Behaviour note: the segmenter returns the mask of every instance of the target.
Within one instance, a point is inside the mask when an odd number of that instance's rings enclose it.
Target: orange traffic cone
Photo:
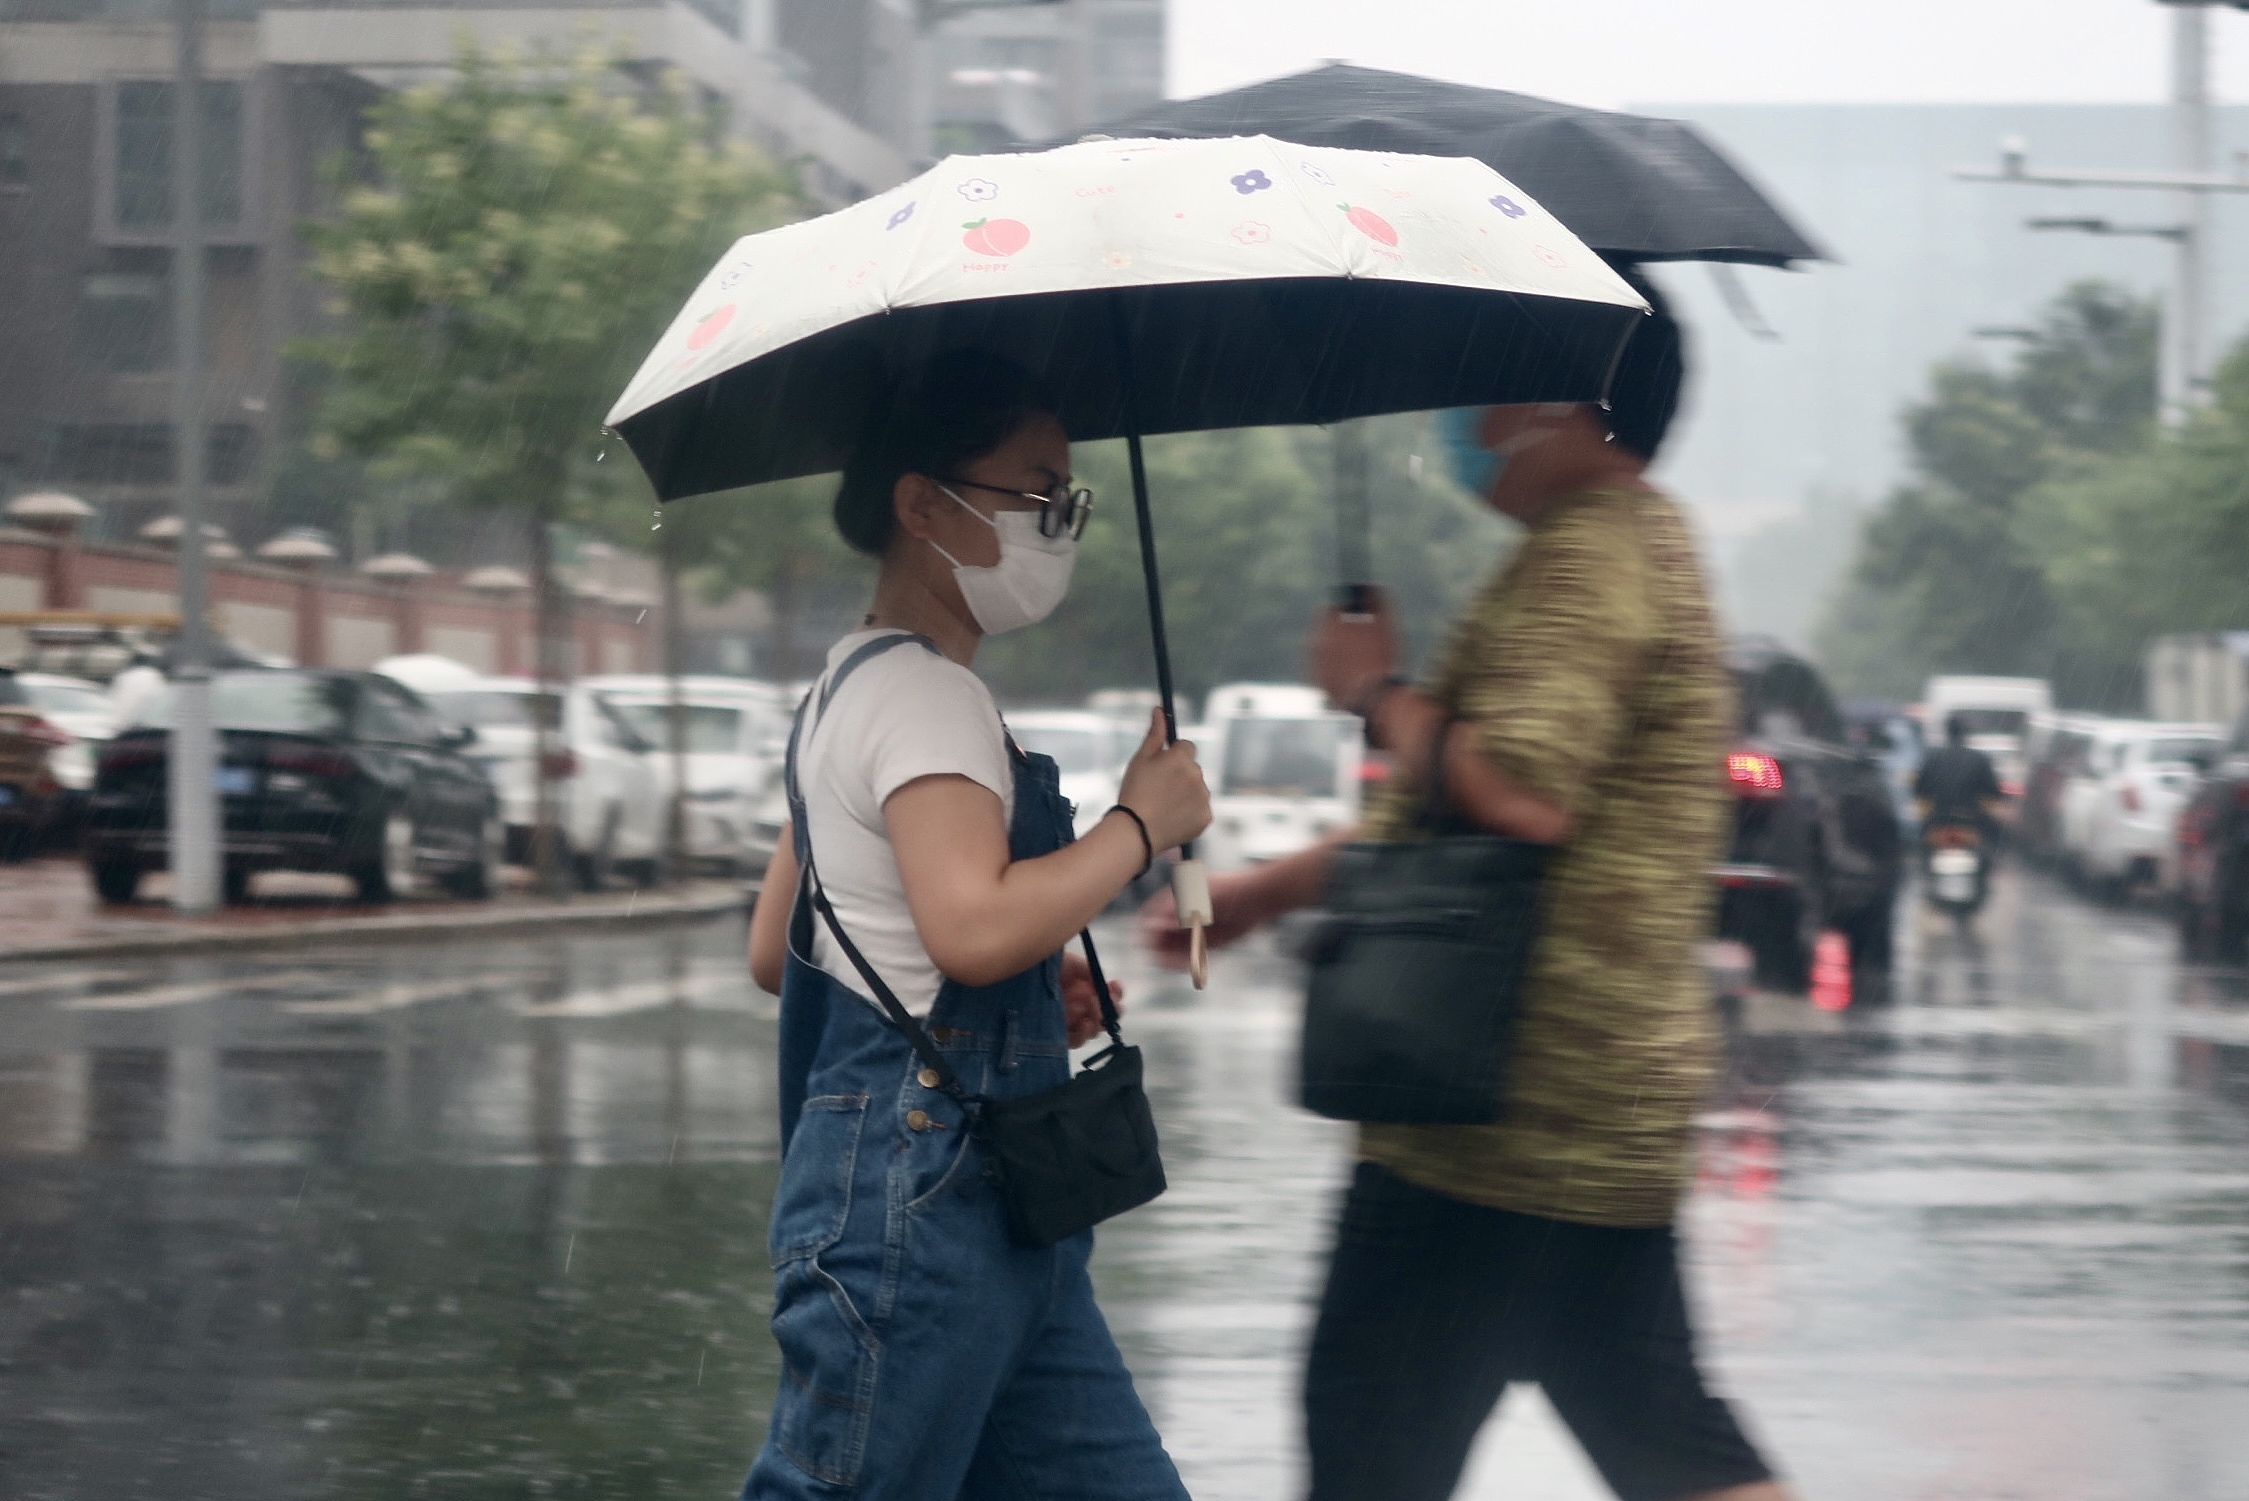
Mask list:
[[[1852,1002],[1852,973],[1848,943],[1841,933],[1831,930],[1822,933],[1815,948],[1810,1000],[1817,1009],[1834,1012],[1846,1010]]]

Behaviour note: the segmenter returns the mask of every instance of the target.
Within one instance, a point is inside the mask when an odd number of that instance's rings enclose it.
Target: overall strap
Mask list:
[[[785,761],[785,788],[792,824],[792,842],[800,866],[799,909],[807,905],[821,917],[833,937],[866,983],[887,1016],[906,1036],[924,1065],[938,1075],[940,1089],[967,1108],[970,1100],[958,1078],[930,1038],[841,927],[816,873],[808,827],[807,808],[799,777],[799,755],[805,741],[808,722],[821,717],[846,679],[868,660],[909,642],[937,654],[938,648],[925,637],[901,633],[880,637],[857,648],[799,703]]]
[[[846,679],[864,662],[909,641],[939,655],[939,649],[925,637],[900,633],[865,643],[838,665],[816,692],[809,692],[798,707],[785,762],[785,789],[792,822],[793,845],[800,867],[799,906],[816,911],[893,1025],[905,1034],[921,1062],[938,1077],[938,1087],[966,1109],[973,1109],[973,1100],[930,1037],[844,931],[817,876],[798,770],[799,754],[808,721],[823,714]],[[1119,1018],[1089,930],[1081,930],[1080,937],[1106,1030],[1114,1046],[1123,1046]],[[1010,749],[1022,755],[1009,736]]]

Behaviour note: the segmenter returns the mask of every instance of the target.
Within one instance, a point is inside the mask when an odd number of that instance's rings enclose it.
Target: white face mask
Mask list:
[[[999,563],[988,566],[965,566],[933,541],[930,545],[954,567],[954,575],[971,614],[986,635],[997,635],[1035,623],[1049,616],[1067,594],[1077,556],[1077,538],[1044,536],[1039,530],[1039,512],[1010,510],[990,519],[941,483],[939,489],[997,532],[1000,549]]]

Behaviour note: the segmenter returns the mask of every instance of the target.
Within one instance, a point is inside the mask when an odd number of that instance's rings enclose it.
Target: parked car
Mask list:
[[[2146,725],[2146,733],[2128,740],[2096,803],[2079,863],[2095,892],[2121,899],[2140,887],[2167,894],[2177,883],[2180,811],[2228,739],[2218,725]]]
[[[759,815],[781,773],[788,721],[779,708],[780,689],[748,679],[688,676],[680,681],[685,723],[686,794],[682,804],[688,853],[694,860],[712,863],[731,875],[762,870],[773,850],[772,838],[760,834]],[[670,694],[661,677],[607,677],[588,681],[653,749],[652,758],[667,806],[671,795]]]
[[[1206,700],[1203,721],[1194,737],[1211,782],[1213,821],[1197,848],[1213,870],[1227,870],[1267,861],[1298,851],[1359,818],[1364,739],[1357,717],[1329,710],[1320,691],[1306,686],[1245,683],[1214,688]]]
[[[245,898],[254,872],[280,869],[334,871],[349,875],[366,902],[396,900],[429,875],[459,897],[483,898],[498,889],[502,839],[499,804],[490,780],[469,753],[477,736],[442,719],[409,689],[371,673],[294,669],[222,672],[211,681],[212,713],[220,734],[215,776],[222,809],[225,895],[232,902]],[[169,689],[150,705],[143,724],[122,730],[100,750],[85,832],[85,858],[94,887],[106,902],[130,901],[144,873],[168,865],[168,766],[175,693]]]
[[[451,722],[476,729],[475,755],[497,788],[504,817],[507,859],[520,865],[531,860],[537,798],[535,767],[537,715],[555,727],[548,768],[565,864],[585,890],[605,889],[619,870],[642,879],[651,878],[662,853],[666,822],[663,785],[653,748],[608,700],[582,683],[568,685],[560,695],[542,693],[526,678],[485,678],[476,686],[431,692],[428,702]]]
[[[2060,867],[2064,861],[2063,803],[2070,779],[2077,774],[2097,728],[2104,722],[2098,715],[2049,713],[2033,716],[2026,743],[2027,768],[2011,842],[2026,856]]]
[[[1904,866],[1901,830],[1885,769],[1869,749],[1851,745],[1846,725],[1817,669],[1774,643],[1755,639],[1736,642],[1728,658],[1739,699],[1739,735],[1722,768],[1738,804],[1730,853],[1715,872],[1720,887],[1719,936],[1749,946],[1760,985],[1799,994],[1808,987],[1818,937],[1829,928],[1842,931],[1856,967],[1886,968],[1890,956],[1892,913]]]
[[[55,776],[51,757],[68,742],[68,734],[48,722],[11,671],[0,670],[0,862],[24,859],[45,836],[63,805],[64,789]]]
[[[2226,737],[2218,727],[2112,720],[2092,737],[2065,789],[2065,863],[2096,895],[2119,899],[2141,885],[2164,891],[2176,874],[2176,820],[2203,768],[2215,762]]]
[[[22,672],[14,677],[29,705],[61,738],[48,750],[48,768],[60,791],[52,822],[65,828],[75,827],[81,819],[92,788],[97,750],[115,734],[118,723],[106,690],[98,683],[59,674]]]
[[[2207,772],[2193,788],[2177,820],[2175,867],[2177,910],[2182,937],[2189,952],[2237,959],[2249,945],[2249,713],[2245,713],[2233,728]]]
[[[1124,765],[1147,732],[1144,721],[1139,735],[1131,735],[1121,720],[1093,711],[1049,710],[1012,713],[1005,717],[1010,732],[1023,750],[1050,755],[1058,764],[1062,794],[1074,804],[1076,833],[1082,837],[1115,805]]]

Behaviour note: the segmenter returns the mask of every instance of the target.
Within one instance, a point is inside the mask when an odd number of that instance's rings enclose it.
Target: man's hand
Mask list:
[[[1375,590],[1371,615],[1346,615],[1332,607],[1323,611],[1315,624],[1307,646],[1309,673],[1335,707],[1353,713],[1361,711],[1366,693],[1394,671],[1399,657],[1396,627],[1386,595]]]
[[[1074,1049],[1087,1043],[1104,1030],[1101,1012],[1093,984],[1089,965],[1082,951],[1070,950],[1063,954],[1060,982],[1069,1046]],[[1124,988],[1121,982],[1109,981],[1112,1003],[1122,1012]]]

